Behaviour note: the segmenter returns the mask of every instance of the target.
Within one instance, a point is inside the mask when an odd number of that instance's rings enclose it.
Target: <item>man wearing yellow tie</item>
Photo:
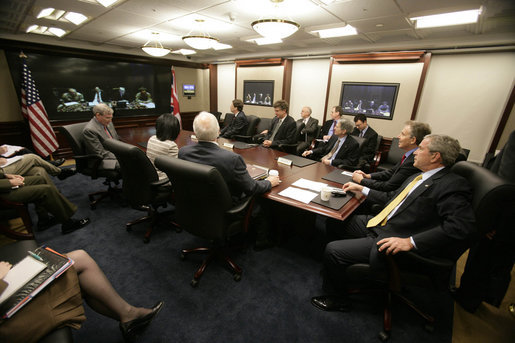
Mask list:
[[[312,304],[321,309],[331,311],[346,311],[348,307],[348,299],[339,293],[345,290],[345,269],[352,264],[361,263],[369,263],[374,267],[381,267],[381,255],[386,254],[394,254],[404,251],[416,250],[420,255],[458,258],[468,246],[470,239],[476,231],[474,223],[474,214],[471,207],[471,187],[465,179],[452,173],[449,168],[455,162],[460,150],[459,141],[444,135],[427,135],[416,150],[414,166],[423,171],[409,178],[395,191],[386,193],[374,190],[350,182],[343,186],[344,191],[360,192],[375,202],[386,205],[385,209],[377,215],[354,215],[338,234],[340,239],[329,243],[324,251],[324,264],[325,270],[324,289],[331,294],[312,298]]]

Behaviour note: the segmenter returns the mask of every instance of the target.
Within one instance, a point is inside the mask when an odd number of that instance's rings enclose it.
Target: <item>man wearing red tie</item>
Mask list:
[[[339,293],[346,288],[346,267],[358,263],[368,263],[374,268],[383,268],[383,255],[415,250],[419,255],[457,259],[471,243],[471,239],[476,232],[474,215],[471,204],[471,187],[465,179],[451,172],[450,168],[454,163],[460,152],[460,146],[457,140],[445,135],[427,135],[414,153],[415,161],[413,165],[423,172],[411,176],[396,191],[388,193],[374,190],[352,183],[344,184],[344,191],[360,192],[372,200],[386,205],[382,212],[375,216],[369,215],[354,215],[339,232],[339,240],[330,242],[325,248],[324,257],[325,276],[324,287],[329,294],[312,298],[312,304],[320,309],[330,311],[347,311],[350,305],[344,293]]]
[[[420,171],[413,166],[414,160],[414,152],[425,136],[432,132],[428,124],[414,121],[407,121],[401,132],[396,138],[399,138],[398,147],[405,151],[401,160],[394,166],[388,170],[368,174],[360,170],[353,172],[352,180],[356,183],[369,188],[381,191],[391,191],[395,190],[410,176]]]
[[[94,116],[88,123],[83,130],[83,134],[86,151],[89,154],[94,154],[103,158],[102,163],[100,166],[101,169],[118,169],[119,165],[114,154],[105,149],[102,143],[107,139],[119,139],[118,135],[112,123],[113,115],[113,111],[106,103],[99,103],[93,107]]]

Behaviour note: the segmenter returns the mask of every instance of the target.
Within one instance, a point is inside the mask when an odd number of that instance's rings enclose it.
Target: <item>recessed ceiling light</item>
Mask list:
[[[99,3],[105,7],[108,7],[113,4],[117,2],[119,0],[95,0]]]
[[[247,40],[247,41],[256,43],[258,45],[265,45],[282,43],[283,41],[279,38],[271,38],[263,37],[261,38],[255,38]]]
[[[34,33],[43,34],[45,31],[46,33],[47,28],[46,26],[32,25],[27,28],[26,33]]]
[[[229,49],[233,47],[230,45],[217,42],[213,47],[214,50],[220,50]]]
[[[186,55],[196,54],[196,51],[188,49],[181,49],[173,51],[173,53],[179,54]]]
[[[447,26],[466,24],[472,23],[476,23],[481,12],[481,8],[478,9],[463,11],[446,13],[434,15],[415,17],[409,19],[416,22],[416,29],[425,28]]]
[[[384,27],[384,24],[380,23],[376,24],[375,26],[379,28]]]
[[[46,9],[42,9],[37,16],[38,19],[44,17],[46,17],[50,15],[54,12],[55,9],[53,8],[44,8]]]
[[[75,24],[75,25],[79,25],[83,22],[89,18],[80,13],[74,12],[69,12],[65,14],[64,18],[65,18],[69,21]]]
[[[347,26],[334,28],[320,30],[316,30],[310,31],[310,32],[318,34],[320,38],[328,38],[346,36],[353,35],[357,35],[357,30],[353,27],[350,25],[345,25]]]
[[[59,37],[61,37],[66,34],[66,31],[62,29],[54,27],[51,27],[47,30],[50,32],[55,35]]]

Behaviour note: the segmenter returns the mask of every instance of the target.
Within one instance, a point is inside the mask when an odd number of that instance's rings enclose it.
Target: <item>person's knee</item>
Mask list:
[[[325,262],[334,263],[336,262],[336,257],[338,253],[337,244],[336,246],[335,242],[331,242],[327,244],[325,249],[324,252],[324,260]]]

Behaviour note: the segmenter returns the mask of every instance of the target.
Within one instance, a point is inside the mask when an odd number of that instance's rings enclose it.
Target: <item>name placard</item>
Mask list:
[[[224,144],[223,142],[223,146],[228,148],[233,149],[234,145],[234,144],[229,143],[225,142]]]
[[[280,163],[290,166],[292,165],[292,160],[289,160],[285,158],[281,157],[279,157],[277,161],[279,163]]]

